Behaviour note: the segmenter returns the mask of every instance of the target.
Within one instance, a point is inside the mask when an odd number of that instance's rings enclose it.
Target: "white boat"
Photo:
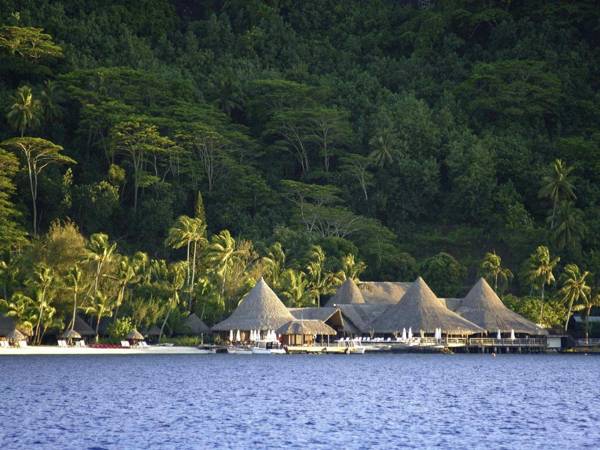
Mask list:
[[[325,353],[334,353],[357,354],[364,354],[367,348],[363,346],[361,342],[355,339],[341,339],[337,342],[337,346],[329,346],[325,348]]]
[[[267,341],[257,341],[251,350],[253,354],[284,354],[287,352],[280,346],[279,342]]]
[[[229,346],[227,349],[227,353],[231,354],[250,355],[252,354],[252,350],[250,348],[246,347],[241,347]]]

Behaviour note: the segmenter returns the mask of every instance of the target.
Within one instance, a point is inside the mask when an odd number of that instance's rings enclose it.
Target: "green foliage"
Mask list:
[[[453,256],[447,253],[442,252],[424,260],[420,267],[420,272],[423,278],[426,279],[432,290],[440,295],[444,295],[449,297],[456,296],[461,292],[465,282],[466,272],[466,268],[459,263]]]
[[[108,327],[107,330],[110,338],[116,340],[120,340],[126,337],[134,328],[131,318],[127,317],[116,318]]]

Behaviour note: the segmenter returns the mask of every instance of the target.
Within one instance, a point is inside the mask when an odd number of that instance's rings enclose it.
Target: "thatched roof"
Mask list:
[[[75,330],[74,330],[69,329],[62,333],[61,337],[65,339],[81,339],[82,336]]]
[[[460,315],[490,332],[509,332],[513,330],[518,333],[522,333],[534,335],[546,335],[547,331],[507,308],[494,291],[484,279],[480,278],[461,302],[457,310]]]
[[[81,336],[95,336],[95,330],[84,320],[78,315],[77,315],[75,319],[75,321],[74,330],[78,332]]]
[[[6,338],[10,340],[19,341],[26,339],[25,335],[18,330],[16,329],[14,329],[6,335]]]
[[[335,315],[339,310],[334,307],[306,307],[302,308],[288,308],[291,314],[297,319],[316,320],[320,320],[325,322]]]
[[[461,298],[439,298],[439,299],[446,307],[452,311],[456,312],[457,308],[459,307],[462,300]]]
[[[0,336],[6,337],[10,333],[14,330],[16,329],[16,324],[13,318],[6,316],[0,316]]]
[[[295,319],[285,324],[276,330],[276,334],[289,335],[335,335],[337,334],[335,330],[320,320],[297,320]]]
[[[366,303],[371,304],[394,304],[399,302],[399,301],[412,284],[412,282],[374,282],[361,282],[359,288]]]
[[[144,336],[135,329],[134,329],[127,335],[126,339],[131,340],[144,340]]]
[[[161,332],[159,327],[158,327],[155,325],[154,325],[145,333],[147,337],[148,336],[159,336]]]
[[[352,305],[339,305],[340,310],[342,311],[342,315],[345,320],[345,323],[350,323],[354,326],[355,330],[345,330],[347,333],[356,334],[362,333],[363,334],[369,333],[372,329],[371,323],[377,318],[387,309],[389,305],[381,304],[354,304]]]
[[[336,305],[345,304],[364,304],[365,300],[361,292],[357,286],[351,278],[347,278],[342,285],[338,288],[336,292],[328,301],[325,306],[332,307]]]
[[[434,333],[436,328],[441,328],[443,333],[452,334],[471,334],[485,331],[478,326],[446,308],[442,302],[437,298],[420,276],[407,291],[399,303],[390,306],[373,322],[372,326],[376,333],[395,333],[400,331],[404,328],[412,328],[413,332],[423,331],[427,333]]]
[[[184,322],[184,326],[191,334],[195,335],[199,335],[207,333],[210,333],[210,329],[194,312],[186,318]]]
[[[295,319],[282,302],[261,277],[252,290],[248,293],[229,317],[211,328],[214,331],[245,330],[275,330],[284,324]]]

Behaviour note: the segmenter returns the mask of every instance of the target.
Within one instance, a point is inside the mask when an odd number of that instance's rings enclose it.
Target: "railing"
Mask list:
[[[578,339],[576,340],[577,346],[591,346],[600,345],[600,338],[591,338],[587,339],[583,338],[584,339]]]
[[[513,339],[507,338],[498,339],[492,338],[470,338],[467,343],[471,346],[477,346],[510,347],[546,347],[547,343],[545,338],[517,338]]]

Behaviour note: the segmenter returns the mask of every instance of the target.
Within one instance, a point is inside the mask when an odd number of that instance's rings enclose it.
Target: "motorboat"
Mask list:
[[[230,354],[250,355],[253,353],[251,348],[247,347],[235,346],[228,346],[227,349],[227,353]]]
[[[285,349],[281,347],[280,343],[276,341],[257,341],[254,345],[251,350],[253,354],[284,354],[286,353]]]

